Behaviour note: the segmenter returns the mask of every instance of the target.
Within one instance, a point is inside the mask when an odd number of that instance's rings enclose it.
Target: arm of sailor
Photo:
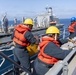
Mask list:
[[[58,39],[58,40],[60,44],[61,45],[62,45],[68,42],[68,39],[66,38],[62,39]]]
[[[36,39],[33,34],[29,31],[25,33],[24,36],[32,45],[36,43],[37,40]]]
[[[53,43],[52,42],[50,43],[45,47],[44,52],[45,53],[48,55],[49,55],[58,59],[62,60],[72,51],[70,50],[63,50],[59,47]]]

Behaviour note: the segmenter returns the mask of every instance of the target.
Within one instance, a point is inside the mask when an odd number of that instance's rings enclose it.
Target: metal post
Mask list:
[[[64,64],[63,69],[63,75],[68,75],[68,64],[69,63],[65,62],[64,62],[63,66]]]

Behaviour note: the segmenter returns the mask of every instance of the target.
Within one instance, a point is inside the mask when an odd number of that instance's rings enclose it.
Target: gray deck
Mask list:
[[[68,69],[68,75],[76,75],[76,54],[70,63],[69,63],[68,67],[69,71]]]

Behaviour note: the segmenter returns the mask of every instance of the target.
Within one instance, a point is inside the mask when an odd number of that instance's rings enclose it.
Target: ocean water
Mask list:
[[[60,23],[65,25],[64,26],[66,29],[70,24],[70,19],[60,19]]]
[[[10,27],[10,25],[14,26],[14,21],[12,20],[8,20],[8,24]],[[17,24],[20,24],[22,22],[19,20],[18,19]],[[0,22],[0,27],[1,25],[1,20]]]
[[[67,28],[70,23],[70,19],[59,19],[61,24],[64,24],[64,27]],[[13,20],[9,20],[8,25],[11,26],[9,25],[14,25],[14,21]],[[18,19],[17,24],[21,23],[20,19],[19,21]],[[1,22],[0,20],[0,24],[1,26]]]

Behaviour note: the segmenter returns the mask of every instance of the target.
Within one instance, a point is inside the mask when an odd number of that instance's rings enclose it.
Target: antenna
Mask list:
[[[47,12],[48,10],[48,6],[47,4],[45,9],[46,9]]]
[[[52,7],[48,7],[48,4],[46,7],[47,14],[48,13],[52,14],[50,15],[53,16]]]

